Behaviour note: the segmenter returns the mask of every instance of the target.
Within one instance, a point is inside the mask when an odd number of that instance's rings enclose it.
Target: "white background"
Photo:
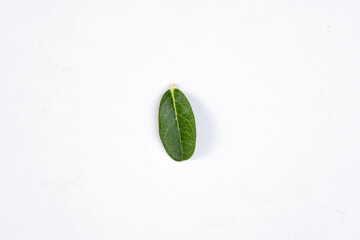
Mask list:
[[[156,1],[78,0],[54,1],[0,0],[0,240],[128,240],[182,240],[187,239],[228,240],[306,240],[360,240],[360,2],[356,0],[308,1],[240,1],[170,0]],[[178,163],[168,157],[158,137],[157,114],[160,98],[173,82],[186,94],[192,105],[196,119],[198,135],[197,150],[190,160]]]

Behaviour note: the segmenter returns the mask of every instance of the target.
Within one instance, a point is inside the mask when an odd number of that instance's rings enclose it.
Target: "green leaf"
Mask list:
[[[169,90],[165,92],[161,100],[159,110],[159,134],[164,147],[169,156],[176,161],[181,161],[189,159],[193,154],[195,150],[196,140],[196,128],[194,115],[190,103],[182,92],[178,89],[174,88],[175,84],[173,84]]]

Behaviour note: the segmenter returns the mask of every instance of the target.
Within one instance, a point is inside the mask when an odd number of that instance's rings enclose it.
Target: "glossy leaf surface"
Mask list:
[[[159,132],[161,140],[166,151],[170,157],[177,161],[181,161],[189,159],[193,154],[195,150],[196,140],[196,128],[194,115],[191,106],[189,102],[183,93],[173,85],[168,91],[166,91],[161,100],[159,110]]]

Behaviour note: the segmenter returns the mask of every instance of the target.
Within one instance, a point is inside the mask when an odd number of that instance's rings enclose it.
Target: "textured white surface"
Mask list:
[[[0,8],[0,240],[60,240],[137,239],[176,240],[193,239],[300,240],[307,239],[318,240],[360,240],[360,4],[358,0],[302,1],[189,1],[157,1],[75,0],[53,1],[1,0]],[[157,134],[157,110],[161,96],[173,82],[185,93],[192,104],[198,127],[198,148],[191,160],[179,163],[172,160],[166,155]]]

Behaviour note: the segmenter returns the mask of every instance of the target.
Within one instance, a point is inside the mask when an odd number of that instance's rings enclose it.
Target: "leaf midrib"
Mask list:
[[[173,105],[175,113],[175,119],[176,125],[178,132],[179,136],[180,146],[182,158],[184,158],[184,153],[182,145],[180,130],[178,120],[176,105],[175,101],[174,88],[175,84],[173,84],[170,89],[171,94],[173,102]]]

